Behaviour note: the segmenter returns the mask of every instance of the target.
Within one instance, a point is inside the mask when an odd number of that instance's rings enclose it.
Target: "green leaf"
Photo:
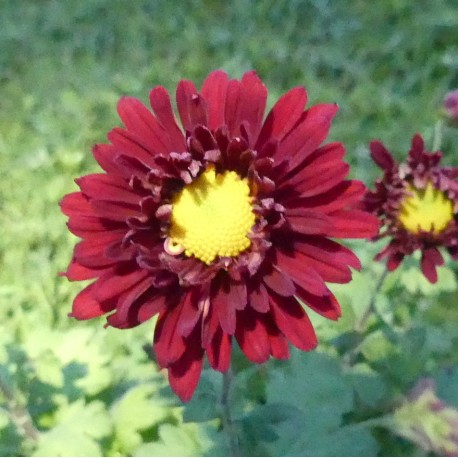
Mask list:
[[[370,407],[374,407],[386,395],[387,391],[386,384],[380,374],[372,369],[367,364],[361,363],[362,364],[357,364],[351,367],[350,371],[347,375],[356,392],[360,400]]]
[[[102,450],[99,442],[101,439],[110,435],[112,428],[110,417],[102,402],[98,401],[85,405],[83,401],[79,400],[72,404],[62,407],[57,413],[55,420],[56,426],[50,430],[41,434],[39,440],[37,447],[34,451],[33,456],[102,456]]]
[[[220,416],[220,407],[219,392],[217,388],[221,389],[220,386],[215,386],[214,380],[204,372],[202,376],[196,391],[190,402],[186,404],[183,413],[183,422],[205,422]]]
[[[206,429],[203,425],[187,423],[178,425],[164,424],[159,427],[159,441],[151,443],[147,443],[140,446],[133,454],[133,456],[202,456],[211,446],[211,440],[206,434]]]
[[[114,424],[116,440],[124,454],[129,454],[142,443],[142,437],[140,432],[149,428],[161,422],[170,415],[170,409],[163,406],[153,396],[157,391],[158,387],[152,384],[146,384],[142,385],[138,385],[128,390],[113,406],[111,410],[111,414]]]
[[[370,334],[365,338],[361,344],[361,351],[367,360],[372,362],[376,361],[380,361],[388,359],[391,355],[395,353],[396,349],[395,345],[389,339],[380,329]]]

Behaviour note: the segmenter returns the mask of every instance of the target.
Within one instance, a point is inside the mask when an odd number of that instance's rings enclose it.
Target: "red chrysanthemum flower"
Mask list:
[[[347,283],[351,278],[350,267],[361,268],[355,254],[327,237],[367,238],[378,232],[378,218],[355,208],[366,190],[362,182],[345,180],[350,167],[343,162],[344,148],[339,142],[322,145],[338,107],[334,104],[319,104],[304,111],[307,97],[304,87],[296,87],[280,98],[263,122],[267,90],[254,71],[246,73],[241,80],[230,80],[223,71],[215,71],[207,77],[199,93],[191,81],[180,81],[175,94],[182,127],[176,121],[167,90],[157,86],[149,93],[152,112],[136,99],[125,97],[120,100],[117,110],[126,128],[114,128],[108,135],[109,144],[96,145],[92,153],[105,172],[86,176],[76,180],[82,191],[66,195],[61,204],[63,212],[69,216],[69,229],[83,240],[77,244],[66,275],[71,280],[97,279],[75,298],[71,315],[78,319],[88,319],[108,313],[107,324],[119,328],[133,327],[159,314],[154,336],[154,351],[160,367],[167,368],[170,384],[183,401],[190,400],[199,380],[204,353],[213,369],[226,372],[230,363],[233,336],[249,360],[260,364],[271,356],[282,359],[289,357],[288,341],[306,352],[318,344],[313,327],[298,299],[329,319],[339,318],[340,306],[324,282]]]
[[[418,134],[413,137],[411,146],[406,163],[398,164],[380,141],[373,141],[370,145],[371,155],[374,161],[384,172],[383,177],[375,181],[375,191],[368,191],[364,199],[365,209],[377,215],[382,220],[382,229],[377,239],[387,236],[392,238],[388,245],[376,256],[376,261],[387,257],[387,267],[389,271],[395,270],[406,256],[417,250],[422,251],[421,268],[426,278],[434,284],[437,280],[436,267],[445,263],[438,247],[445,247],[454,259],[458,259],[458,168],[440,167],[441,152],[426,152],[422,137]]]

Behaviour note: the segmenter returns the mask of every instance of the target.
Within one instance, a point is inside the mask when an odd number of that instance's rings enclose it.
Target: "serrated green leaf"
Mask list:
[[[163,421],[169,415],[171,410],[159,404],[152,396],[157,391],[158,387],[153,384],[145,384],[143,385],[138,385],[128,390],[113,406],[111,410],[111,416],[113,420],[117,442],[123,453],[129,454],[142,444],[142,437],[140,432],[149,428]]]
[[[57,413],[55,421],[55,426],[50,430],[40,434],[38,444],[33,454],[35,456],[100,456],[102,452],[99,441],[110,434],[112,427],[109,415],[105,408],[103,403],[99,401],[95,401],[86,405],[81,400],[67,406],[63,406]]]
[[[200,439],[199,435],[200,429],[197,424],[183,424],[179,427],[171,424],[165,424],[160,426],[159,431],[159,441],[152,443],[142,444],[133,454],[133,456],[199,456],[204,454],[205,446],[200,445]]]

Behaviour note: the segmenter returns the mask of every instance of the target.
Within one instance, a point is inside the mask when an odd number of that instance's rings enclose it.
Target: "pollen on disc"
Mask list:
[[[169,232],[169,236],[174,243],[183,247],[187,256],[194,256],[207,264],[211,263],[216,257],[233,257],[248,249],[251,243],[248,234],[255,222],[255,216],[252,209],[248,180],[241,178],[235,171],[229,171],[219,174],[210,166],[195,180],[190,184],[184,187],[175,197],[172,202],[171,226]]]
[[[416,234],[420,232],[430,232],[436,235],[445,230],[453,218],[453,203],[444,192],[435,188],[431,182],[428,182],[425,188],[421,189],[417,189],[410,185],[407,190],[407,194],[402,203],[400,209],[399,220],[406,230],[412,233]]]

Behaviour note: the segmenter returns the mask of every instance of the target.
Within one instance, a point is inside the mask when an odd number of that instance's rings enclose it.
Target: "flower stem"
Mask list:
[[[221,397],[222,415],[222,419],[223,429],[226,433],[228,435],[229,443],[230,456],[240,456],[238,440],[237,435],[232,418],[230,406],[230,394],[231,384],[233,376],[230,369],[223,373],[223,380]]]
[[[389,272],[387,268],[385,268],[381,276],[378,281],[371,298],[368,306],[366,310],[359,320],[355,323],[355,330],[359,333],[365,331],[367,326],[367,322],[370,317],[375,311],[375,306],[377,297],[381,290],[385,280]]]
[[[442,128],[443,122],[442,120],[438,120],[435,125],[434,128],[433,144],[432,149],[433,152],[440,150],[442,141]]]

